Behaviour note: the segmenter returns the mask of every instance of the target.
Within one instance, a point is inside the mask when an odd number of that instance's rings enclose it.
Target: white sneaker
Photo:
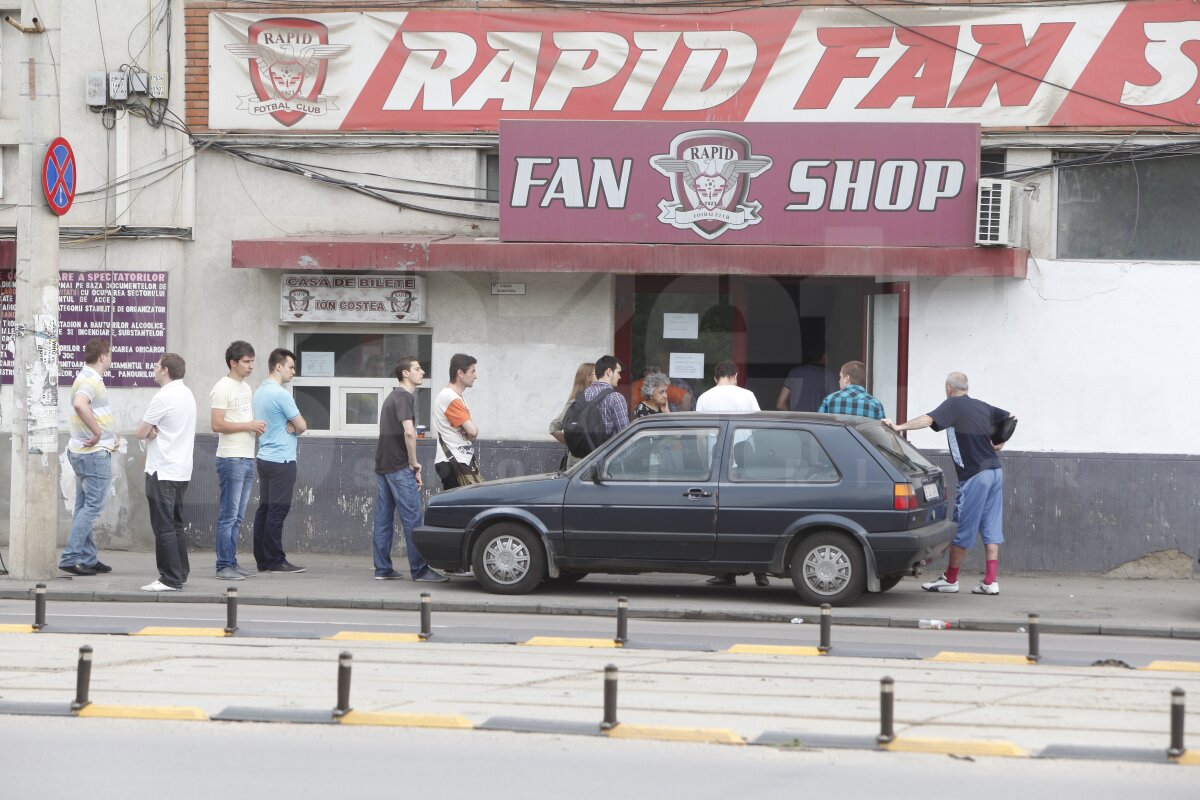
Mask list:
[[[956,593],[960,590],[958,582],[951,582],[947,580],[944,574],[936,580],[922,584],[922,589],[929,592],[950,593]]]
[[[997,595],[1000,593],[997,580],[989,584],[981,582],[978,586],[972,589],[972,594],[989,595]]]
[[[155,580],[154,582],[141,587],[141,591],[152,592],[176,592],[181,590],[170,586],[168,586],[159,580]]]

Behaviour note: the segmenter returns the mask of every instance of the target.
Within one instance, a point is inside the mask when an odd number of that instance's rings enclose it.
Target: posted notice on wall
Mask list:
[[[699,315],[695,313],[663,313],[663,339],[694,339],[698,338]]]
[[[672,352],[670,355],[669,378],[704,379],[705,353],[680,353]]]
[[[154,367],[166,349],[167,299],[167,274],[163,272],[98,271],[92,272],[60,272],[58,349],[60,386],[70,386],[82,365],[86,342],[94,337],[107,338],[113,349],[113,365],[104,378],[108,387],[154,387]],[[0,270],[0,332],[7,344],[15,329],[15,272]],[[0,348],[0,384],[13,383],[13,348]]]

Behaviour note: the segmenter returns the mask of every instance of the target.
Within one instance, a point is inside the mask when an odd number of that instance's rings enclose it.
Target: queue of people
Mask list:
[[[298,573],[306,569],[288,560],[282,541],[297,478],[297,439],[308,427],[287,386],[296,374],[296,354],[278,347],[268,356],[268,374],[255,393],[247,382],[255,367],[255,348],[239,339],[225,350],[226,373],[210,390],[210,425],[219,438],[213,465],[218,479],[219,511],[215,529],[215,578],[239,582],[263,572]],[[969,397],[967,377],[959,371],[948,375],[945,402],[929,413],[900,424],[886,418],[882,403],[865,390],[865,364],[850,360],[838,371],[838,389],[823,396],[818,411],[880,419],[897,433],[926,427],[946,431],[959,482],[953,512],[958,529],[943,576],[922,586],[929,592],[955,593],[965,552],[982,536],[986,550],[987,573],[973,593],[995,596],[1002,529],[1003,473],[994,432],[1009,413]],[[197,412],[194,395],[183,382],[187,365],[179,354],[166,353],[155,363],[154,378],[159,386],[135,432],[145,449],[145,485],[159,576],[141,589],[148,592],[180,592],[190,575],[183,502],[192,474]],[[422,517],[420,494],[424,481],[417,453],[416,391],[427,375],[415,356],[405,356],[394,365],[397,385],[382,404],[375,458],[376,490],[372,543],[375,580],[403,579],[391,560],[398,519],[412,581],[439,582],[449,579],[427,565],[411,539]],[[60,571],[85,577],[112,570],[98,559],[92,528],[102,509],[112,475],[111,458],[120,445],[103,377],[113,363],[109,342],[96,337],[85,345],[85,364],[73,382],[68,460],[76,476],[75,512],[68,541],[58,560]],[[629,404],[617,390],[624,366],[611,354],[578,366],[569,398],[548,431],[569,450],[559,468],[567,469],[630,424]],[[438,440],[434,463],[443,491],[482,482],[476,443],[480,432],[465,396],[477,381],[477,358],[459,353],[450,358],[448,382],[433,401],[432,422]],[[740,386],[737,364],[724,360],[714,367],[714,386],[694,400],[699,413],[750,413],[760,410],[755,394]],[[670,377],[659,371],[647,371],[638,381],[633,419],[673,412]],[[261,494],[253,524],[254,570],[239,564],[236,551],[256,472]],[[725,574],[707,581],[713,586],[736,586],[736,574]],[[755,573],[756,586],[769,586],[768,575]]]

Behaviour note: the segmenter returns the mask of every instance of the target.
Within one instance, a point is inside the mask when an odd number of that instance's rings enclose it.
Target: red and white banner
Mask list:
[[[988,128],[1078,126],[1146,127],[1200,124],[1200,7],[1189,0],[1061,6],[777,8],[703,14],[653,15],[571,11],[490,13],[455,11],[254,15],[215,12],[209,15],[209,127],[224,130],[385,131],[497,131],[499,119],[578,119],[734,122],[851,121],[975,122]]]

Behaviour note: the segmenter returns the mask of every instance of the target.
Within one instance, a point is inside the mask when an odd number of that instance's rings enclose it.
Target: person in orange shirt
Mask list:
[[[439,442],[435,457],[435,470],[442,482],[443,490],[481,482],[475,443],[479,432],[463,395],[465,390],[474,386],[477,375],[477,359],[468,355],[459,353],[451,358],[449,370],[450,382],[438,395],[434,402],[433,425]]]

